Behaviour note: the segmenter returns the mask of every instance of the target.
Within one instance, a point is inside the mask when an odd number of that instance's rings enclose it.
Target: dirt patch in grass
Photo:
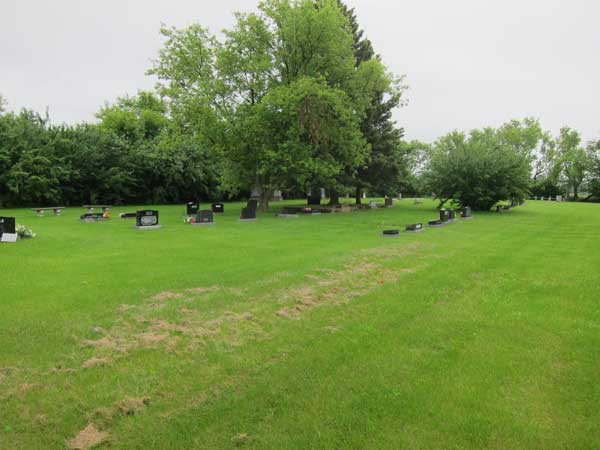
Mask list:
[[[67,444],[69,448],[76,450],[86,450],[90,448],[98,445],[105,441],[108,437],[109,433],[98,429],[94,423],[89,423],[84,429],[80,431],[76,437],[70,440]]]
[[[186,292],[192,294],[196,294],[196,295],[200,294],[204,294],[214,292],[218,290],[223,289],[219,286],[210,286],[208,287],[199,287],[187,289]]]
[[[297,318],[301,313],[326,304],[339,304],[346,303],[349,299],[366,295],[378,287],[391,282],[396,282],[404,275],[413,273],[417,270],[412,268],[390,269],[385,267],[389,261],[400,256],[411,253],[419,245],[414,245],[409,248],[403,248],[401,252],[396,248],[383,247],[362,252],[358,255],[350,259],[343,269],[337,271],[329,270],[319,270],[320,275],[308,274],[304,277],[318,282],[313,285],[306,286],[290,291],[282,297],[283,302],[292,301],[293,305],[278,310],[276,316],[284,318]]]
[[[82,367],[87,369],[88,368],[99,366],[102,366],[110,364],[113,361],[109,358],[105,357],[93,357],[83,362]]]
[[[116,348],[117,346],[117,342],[109,337],[107,336],[97,340],[84,340],[83,343],[84,346],[92,347],[97,348]]]
[[[117,406],[119,411],[123,415],[128,416],[132,416],[137,414],[150,404],[150,398],[148,397],[136,398],[128,397],[119,402]]]
[[[170,333],[158,333],[151,331],[141,333],[136,336],[140,341],[151,344],[161,342],[166,340],[170,337]]]
[[[231,441],[235,446],[240,447],[252,441],[252,439],[249,435],[245,433],[242,433],[235,436],[231,439]]]
[[[151,297],[152,302],[153,301],[164,301],[174,299],[178,299],[183,297],[183,294],[173,292],[169,291],[164,291]]]

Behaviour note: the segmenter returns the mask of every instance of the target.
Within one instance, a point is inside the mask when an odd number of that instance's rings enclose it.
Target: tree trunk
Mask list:
[[[578,196],[578,185],[574,185],[573,187],[574,193],[574,200],[577,201],[579,197]]]
[[[360,187],[356,187],[356,192],[355,196],[356,204],[359,205],[361,204],[362,196],[362,190]]]
[[[268,189],[261,189],[259,203],[259,211],[262,212],[267,212],[269,207],[269,202],[271,198],[273,193],[272,190]]]

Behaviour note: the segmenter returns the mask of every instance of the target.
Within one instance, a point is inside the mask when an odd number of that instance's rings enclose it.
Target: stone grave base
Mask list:
[[[473,218],[473,216],[468,216],[470,217],[461,217],[461,220],[472,220]]]
[[[0,239],[0,242],[3,243],[16,243],[18,236],[16,233],[3,233]]]
[[[139,230],[154,230],[159,229],[163,226],[159,225],[154,225],[150,226],[136,226],[135,228]]]
[[[251,219],[239,219],[240,222],[254,222],[258,220],[255,218]]]
[[[425,231],[425,228],[420,228],[422,229],[412,230],[405,230],[405,232],[410,233],[421,233]]]
[[[297,214],[279,214],[278,217],[283,218],[291,219],[295,219],[299,218],[299,215]]]
[[[191,225],[196,226],[211,226],[215,225],[215,222],[201,223],[203,222],[198,222],[196,223],[191,223]]]

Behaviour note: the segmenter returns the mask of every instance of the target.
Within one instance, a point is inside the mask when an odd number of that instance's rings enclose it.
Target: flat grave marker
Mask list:
[[[423,224],[421,223],[417,223],[415,224],[411,224],[406,226],[405,231],[410,232],[423,232],[424,230]]]
[[[445,225],[443,221],[438,219],[436,219],[428,221],[428,226],[431,227],[441,227]]]
[[[85,222],[91,223],[92,222],[100,222],[106,220],[106,218],[105,213],[86,213],[80,216],[80,221]]]

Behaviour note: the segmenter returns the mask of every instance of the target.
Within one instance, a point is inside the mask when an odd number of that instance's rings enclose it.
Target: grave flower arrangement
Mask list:
[[[22,225],[17,225],[16,228],[16,232],[19,239],[25,239],[34,238],[36,237],[36,233],[35,233],[30,229],[26,227],[28,226]]]

